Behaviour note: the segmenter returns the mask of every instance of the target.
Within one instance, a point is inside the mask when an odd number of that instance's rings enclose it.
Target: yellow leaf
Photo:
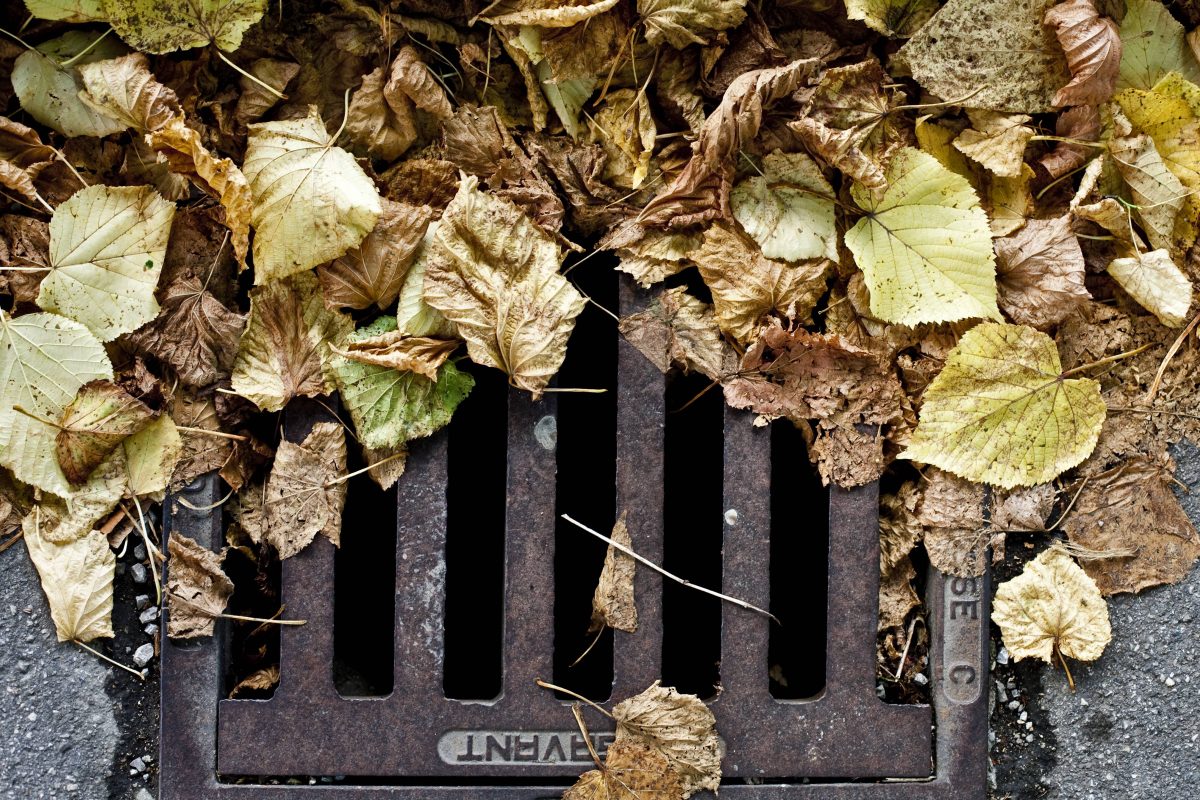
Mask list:
[[[1098,382],[1087,378],[1064,378],[1058,351],[1049,336],[1024,326],[984,322],[968,331],[950,353],[942,371],[926,388],[918,425],[906,450],[899,456],[934,465],[972,481],[989,483],[1006,488],[1044,483],[1080,463],[1091,453],[1098,439],[1106,410]]]
[[[738,183],[732,191],[730,201],[734,216],[746,231],[759,245],[765,257],[793,261],[822,257],[837,260],[837,233],[832,189],[813,160],[802,153],[783,153],[776,151],[763,158],[761,172]]]
[[[939,8],[938,0],[846,0],[846,11],[849,19],[863,21],[868,27],[887,36],[905,38],[913,35]]]
[[[114,635],[111,619],[113,603],[112,589],[116,560],[104,535],[93,532],[67,543],[55,544],[47,541],[42,537],[40,513],[36,508],[23,521],[23,537],[31,559],[39,573],[43,589],[48,601],[59,641],[85,642]]]
[[[102,0],[104,9],[113,28],[121,38],[135,48],[148,53],[161,54],[213,44],[222,50],[233,51],[239,47],[244,33],[263,17],[267,0]]]
[[[128,437],[144,428],[155,417],[155,412],[120,387],[108,381],[90,381],[82,387],[77,395],[65,409],[59,422],[60,428],[56,437],[56,453],[61,466],[70,483],[83,484],[101,462]]]
[[[1192,285],[1188,278],[1173,261],[1168,251],[1160,249],[1127,257],[1115,258],[1107,267],[1108,273],[1140,304],[1156,316],[1163,325],[1173,328],[1181,327],[1186,319],[1192,300]]]

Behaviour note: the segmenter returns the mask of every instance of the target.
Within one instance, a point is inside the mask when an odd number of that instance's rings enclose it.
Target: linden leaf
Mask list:
[[[870,28],[887,36],[903,38],[910,37],[928,21],[939,8],[938,0],[847,0],[845,5],[848,19],[863,21]]]
[[[1024,151],[1027,143],[1035,135],[1035,131],[1026,125],[1030,120],[1029,115],[1019,114],[1009,115],[986,111],[968,111],[973,127],[964,131],[952,142],[955,148],[996,175],[1003,177],[1018,177],[1021,173]]]
[[[102,341],[107,342],[154,319],[160,312],[154,294],[166,251],[176,206],[149,187],[112,187],[97,185],[82,189],[57,208],[49,224],[51,271],[42,281],[37,303],[42,309],[59,313],[86,325]]]
[[[168,636],[174,639],[196,638],[213,635],[216,619],[223,614],[234,591],[234,584],[222,570],[222,555],[212,551],[179,532],[173,531],[168,539],[168,553],[166,591],[168,615]]]
[[[344,314],[327,309],[321,297],[316,277],[311,273],[302,273],[252,289],[249,320],[240,341],[232,372],[232,389],[264,410],[278,411],[291,399],[298,396],[313,396],[332,392],[336,385],[331,364],[331,345],[344,341],[353,329],[353,321]]]
[[[1117,170],[1130,188],[1134,206],[1133,210],[1153,247],[1168,249],[1178,253],[1187,252],[1196,236],[1195,224],[1190,218],[1179,214],[1188,198],[1187,189],[1165,163],[1151,138],[1144,134],[1114,137],[1109,143],[1109,153]]]
[[[963,577],[982,575],[988,564],[987,551],[990,535],[985,529],[983,517],[984,488],[936,468],[925,470],[922,494],[916,512],[918,521],[923,529],[923,542],[931,564],[943,573]]]
[[[183,113],[177,96],[173,90],[157,81],[150,71],[148,58],[143,53],[132,53],[121,57],[82,65],[78,68],[85,90],[80,96],[83,101],[93,108],[132,129],[143,134],[162,127],[171,119]]]
[[[682,49],[692,44],[706,45],[714,34],[740,26],[746,15],[744,9],[747,0],[637,0],[637,11],[645,27],[645,38],[648,43],[656,47],[664,41],[677,49]]]
[[[1058,324],[1090,298],[1085,286],[1085,261],[1078,240],[1071,231],[1069,216],[1046,220],[1030,220],[1014,235],[995,240],[999,306],[1013,322],[1044,330]]]
[[[103,6],[103,0],[25,0],[25,4],[31,15],[40,19],[53,20],[76,23],[102,21],[106,18]]]
[[[424,301],[425,272],[429,262],[429,255],[435,232],[440,225],[440,220],[434,220],[430,224],[416,251],[416,256],[406,275],[397,300],[396,321],[397,329],[410,336],[430,336],[446,338],[457,337],[457,327]]]
[[[620,260],[616,268],[633,276],[644,289],[691,266],[687,255],[702,244],[702,237],[694,234],[670,233],[649,229],[644,237],[617,251]]]
[[[845,242],[863,273],[870,292],[870,309],[875,318],[905,325],[980,317],[998,319],[993,249],[988,220],[973,189],[965,179],[944,167],[932,156],[909,147],[898,152],[887,168],[888,187],[878,199],[858,183],[851,190],[852,198],[866,213],[845,236]]]
[[[440,366],[436,382],[413,371],[400,371],[388,367],[360,363],[337,355],[333,363],[342,400],[350,414],[361,442],[366,447],[377,450],[399,447],[409,440],[429,436],[449,422],[458,405],[472,389],[475,380],[468,374],[461,372],[449,360]],[[382,317],[373,324],[353,334],[351,342],[364,340],[396,330],[394,317]]]
[[[1117,89],[1134,88],[1151,89],[1168,73],[1175,72],[1194,83],[1200,83],[1200,68],[1185,42],[1185,29],[1158,0],[1126,0],[1126,10],[1119,32],[1123,47],[1117,83]]]
[[[1133,299],[1156,316],[1163,325],[1173,328],[1183,327],[1192,299],[1192,285],[1188,278],[1174,262],[1166,249],[1148,252],[1114,259],[1107,267],[1107,271]]]
[[[56,459],[54,445],[57,429],[47,422],[58,419],[83,385],[92,380],[113,378],[112,368],[103,346],[83,325],[57,315],[40,313],[13,318],[0,310],[0,464],[8,468],[18,480],[61,496],[68,496],[72,491]],[[26,413],[15,411],[18,406]]]
[[[89,534],[97,523],[109,516],[128,489],[126,459],[123,450],[119,449],[108,456],[93,472],[82,486],[74,487],[69,497],[62,498],[49,494],[43,494],[41,500],[32,510],[36,513],[42,539],[52,544],[67,544]]]
[[[636,562],[633,558],[620,552],[610,543],[592,600],[592,611],[588,634],[595,633],[606,627],[631,633],[637,632],[638,622],[634,585]],[[614,527],[610,539],[632,550],[632,541],[626,523],[626,515],[623,511]]]
[[[760,174],[743,180],[733,188],[730,199],[733,215],[747,232],[759,245],[764,256],[791,261],[818,258],[837,259],[837,238],[833,190],[813,160],[801,153],[784,154],[777,151],[764,157]]]
[[[607,94],[602,105],[589,120],[593,140],[600,144],[608,158],[604,168],[603,177],[613,185],[628,189],[638,189],[648,175],[652,154],[656,144],[656,130],[647,93],[624,89]]]
[[[80,484],[86,481],[93,471],[129,436],[143,429],[156,416],[154,411],[120,387],[108,381],[96,380],[83,385],[76,396],[65,408],[59,422],[60,428],[56,436],[56,455],[66,477],[73,484]]]
[[[546,28],[569,27],[605,12],[616,6],[620,0],[599,0],[577,4],[564,5],[557,2],[546,3],[541,0],[500,0],[490,4],[476,19],[492,25],[528,25]]]
[[[445,210],[431,246],[424,284],[424,299],[458,326],[459,335],[467,341],[468,353],[474,362],[503,370],[517,387],[530,391],[536,399],[562,364],[574,321],[586,305],[582,296],[558,271],[563,257],[556,242],[510,202],[477,190],[477,177],[463,176],[456,197]]]
[[[182,439],[172,417],[163,414],[140,431],[124,440],[123,447],[125,454],[129,493],[137,497],[155,496],[166,490],[183,450]]]
[[[1100,17],[1091,0],[1068,0],[1046,11],[1045,24],[1054,28],[1058,40],[1066,56],[1072,75],[1071,81],[1055,93],[1053,104],[1060,106],[1098,105],[1109,100],[1114,92],[1122,58],[1122,43],[1117,25],[1108,17]]]
[[[397,330],[381,334],[356,338],[349,343],[346,349],[332,347],[335,353],[357,363],[381,366],[400,371],[412,371],[436,382],[439,369],[459,345],[459,340],[408,336]]]
[[[125,126],[85,104],[79,96],[84,86],[79,70],[81,65],[121,56],[125,52],[118,42],[106,38],[94,47],[95,34],[82,31],[70,31],[60,37],[43,43],[38,48],[21,54],[12,65],[11,82],[23,109],[37,121],[68,136],[104,136],[122,131]],[[71,60],[74,66],[64,67],[60,65]]]
[[[266,0],[101,0],[108,20],[120,37],[136,49],[154,54],[162,54],[214,44],[221,50],[234,51],[240,46],[244,33],[261,19],[266,8]]]
[[[1047,335],[1024,326],[984,322],[968,331],[950,353],[943,369],[925,390],[919,423],[902,457],[934,465],[970,480],[1009,488],[1044,483],[1083,461],[1095,447],[1106,412],[1097,381],[1086,378],[1065,378],[1055,344]]]
[[[339,480],[346,471],[346,452],[344,432],[340,422],[320,422],[314,424],[308,436],[299,444],[284,440],[279,445],[267,484],[265,498],[266,516],[264,538],[276,548],[282,560],[299,553],[312,542],[317,533],[322,533],[336,546],[340,545],[341,515],[347,487],[346,482]]]
[[[681,778],[665,755],[654,747],[637,742],[617,740],[608,746],[604,767],[583,773],[574,785],[563,793],[562,800],[677,800],[684,797]]]
[[[364,309],[374,305],[383,310],[396,301],[409,269],[417,255],[434,212],[429,206],[417,206],[383,199],[382,213],[376,226],[356,248],[317,269],[326,303],[332,307]]]
[[[677,692],[674,688],[664,688],[656,681],[647,690],[616,705],[612,711],[617,727],[616,743],[643,744],[662,753],[679,776],[685,799],[700,790],[717,791],[721,776],[720,762],[724,754],[724,746],[716,732],[715,719],[710,709],[696,696]]]
[[[23,536],[30,558],[38,571],[59,641],[89,642],[95,639],[115,636],[112,626],[113,591],[112,586],[115,573],[116,559],[109,547],[107,537],[99,533],[89,533],[71,542],[56,544],[46,541],[41,534],[39,514],[36,509],[23,522]]]
[[[680,366],[685,374],[693,370],[713,380],[719,380],[736,366],[729,362],[734,354],[723,339],[711,306],[688,294],[685,286],[665,290],[652,301],[646,309],[622,318],[618,327],[623,337],[643,354],[665,375],[674,364]]]
[[[257,285],[303,271],[339,257],[360,244],[375,225],[382,211],[381,201],[373,183],[351,155],[333,144],[315,107],[311,107],[304,118],[251,124],[243,170],[253,195],[252,223],[256,232],[252,246]]]
[[[1107,607],[1094,582],[1063,550],[1052,546],[1027,564],[1020,575],[998,586],[993,603],[992,619],[1000,628],[1004,643],[1015,660],[1033,657],[1051,664],[1055,654],[1089,662],[1098,659],[1112,637]]]

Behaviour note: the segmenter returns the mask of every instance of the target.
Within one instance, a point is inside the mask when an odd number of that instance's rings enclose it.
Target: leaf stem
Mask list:
[[[538,686],[542,688],[560,692],[575,698],[587,704],[610,719],[615,719],[611,713],[593,701],[584,696],[566,688],[544,681],[540,678],[535,681]]]
[[[215,47],[218,57],[236,71],[251,81],[255,83],[276,97],[281,100],[286,99],[284,94],[261,79],[255,76],[235,63],[225,55],[219,47]]]
[[[72,642],[81,648],[91,653],[102,660],[125,671],[137,677],[139,680],[144,681],[145,677],[138,671],[107,656],[77,639],[73,639]]]
[[[408,456],[407,450],[402,450],[365,467],[359,469],[355,471],[330,480],[324,484],[324,488],[329,488],[337,485],[377,467],[381,466],[402,457]]]
[[[1149,343],[1138,348],[1109,356],[1081,365],[1065,371],[1060,374],[1059,378],[1062,379],[1089,369],[1136,355],[1152,347],[1156,343]]]
[[[60,63],[60,67],[65,69],[70,67],[95,47],[114,30],[110,26],[106,31],[85,48],[75,55],[67,60]]]
[[[1058,657],[1059,661],[1063,668],[1067,678],[1070,689],[1073,693],[1076,689],[1075,683],[1074,681],[1068,665],[1060,649],[1056,643],[1054,646],[1054,652]]]
[[[215,437],[244,442],[250,441],[250,437],[221,431],[180,425],[176,425],[176,429],[185,432],[211,436]]]
[[[1083,147],[1090,147],[1102,149],[1106,149],[1108,145],[1101,142],[1092,142],[1065,137],[1052,135],[1034,135],[1028,140],[1033,142],[1042,141],[1056,142]]]

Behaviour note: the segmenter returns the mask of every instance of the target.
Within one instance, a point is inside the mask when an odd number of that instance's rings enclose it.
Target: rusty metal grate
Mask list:
[[[397,490],[394,687],[386,697],[343,697],[334,686],[333,547],[323,538],[282,565],[282,591],[289,613],[312,623],[281,632],[280,685],[270,700],[222,700],[223,650],[220,638],[192,645],[163,641],[161,800],[302,800],[310,795],[345,800],[480,798],[522,800],[556,797],[591,761],[562,701],[532,682],[554,674],[555,399],[534,402],[514,391],[508,398],[508,448],[504,559],[502,693],[490,702],[447,699],[443,687],[448,442],[443,434],[418,444]],[[887,705],[876,696],[875,656],[878,574],[878,487],[830,492],[824,691],[809,700],[783,700],[772,696],[767,671],[768,621],[727,604],[720,609],[720,695],[711,703],[727,748],[722,794],[745,799],[818,798],[825,800],[949,798],[960,800],[985,797],[988,579],[958,580],[930,571],[927,584],[933,705]],[[627,510],[636,550],[661,563],[663,552],[663,449],[665,378],[623,341],[616,366],[616,507]],[[749,425],[743,412],[724,410],[722,589],[765,608],[770,603],[770,435]],[[637,575],[640,627],[635,635],[616,633],[613,645],[613,697],[636,694],[661,675],[663,613],[661,578],[644,568]],[[167,526],[217,548],[224,538],[220,513],[196,511],[174,500],[168,502]],[[192,507],[205,508],[219,500],[216,478],[200,479],[183,493]],[[620,300],[626,314],[642,301],[625,285]],[[300,778],[289,785],[254,783],[260,775]],[[353,776],[312,785],[306,776]],[[592,733],[601,749],[609,736],[598,726]],[[304,429],[289,424],[289,437],[302,438]]]

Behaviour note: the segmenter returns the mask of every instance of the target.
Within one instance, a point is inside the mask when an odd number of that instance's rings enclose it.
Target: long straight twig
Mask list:
[[[615,549],[632,558],[668,578],[682,585],[715,597],[751,611],[764,615],[776,623],[781,625],[780,621],[770,612],[758,607],[743,600],[723,594],[691,582],[671,573],[627,547],[573,519],[570,515],[562,514],[561,518],[607,543]]]
[[[135,676],[140,680],[144,681],[145,677],[138,671],[107,656],[95,649],[85,644],[77,639],[73,639],[72,642],[81,648],[91,653],[102,660],[125,671]]]

